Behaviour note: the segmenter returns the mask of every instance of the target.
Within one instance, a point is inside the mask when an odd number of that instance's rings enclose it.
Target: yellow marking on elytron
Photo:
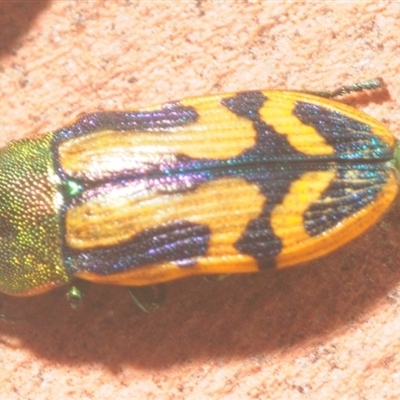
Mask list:
[[[333,171],[322,171],[304,173],[301,178],[293,183],[289,192],[285,197],[283,203],[275,208],[271,217],[271,224],[275,233],[282,241],[282,252],[276,256],[277,267],[281,268],[291,266],[320,257],[334,250],[358,236],[378,220],[392,203],[398,191],[398,184],[394,171],[387,171],[387,182],[377,196],[375,200],[352,215],[347,217],[334,227],[322,234],[310,237],[304,228],[302,215],[312,203],[318,199],[320,195],[333,179]],[[320,189],[315,189],[317,184]]]
[[[115,211],[111,205],[109,210],[98,210],[98,206],[91,204],[87,206],[96,214],[101,213],[95,221],[87,221],[84,210],[73,210],[73,218],[69,212],[67,218],[68,244],[79,244],[79,250],[83,245],[98,246],[99,242],[89,242],[97,223],[102,232],[113,220],[111,244],[118,244],[122,242],[120,234],[126,234],[125,240],[147,228],[153,228],[171,222],[184,220],[205,225],[209,227],[211,234],[207,255],[193,259],[194,267],[180,267],[172,262],[164,262],[111,275],[103,276],[85,272],[77,272],[77,277],[99,283],[114,284],[130,286],[136,286],[163,282],[197,274],[213,274],[258,272],[258,264],[252,257],[239,253],[234,246],[243,233],[249,221],[259,216],[265,200],[256,185],[252,185],[240,179],[230,178],[225,178],[201,185],[195,192],[180,193],[167,195],[158,194],[148,199],[149,205],[144,198],[131,205],[128,199],[120,216],[113,215],[111,220],[102,221],[106,214]],[[82,229],[86,230],[83,238],[71,237],[78,234],[82,237],[81,232],[75,232],[75,224],[84,217]],[[101,198],[100,201],[106,203],[108,199]],[[129,224],[136,219],[137,224]]]
[[[283,96],[281,92],[265,92],[267,98],[259,112],[262,119],[267,125],[272,125],[276,132],[285,136],[291,145],[297,150],[307,155],[330,155],[334,154],[334,148],[326,142],[323,136],[318,133],[316,129],[303,123],[293,114],[295,103],[292,99]]]
[[[143,187],[137,188],[115,189],[88,202],[68,210],[66,217],[66,238],[68,246],[75,250],[82,251],[105,246],[116,246],[126,242],[136,235],[148,229],[160,227],[174,222],[187,221],[207,226],[211,233],[207,254],[202,258],[192,260],[197,263],[195,269],[201,273],[205,273],[211,269],[216,273],[229,272],[239,262],[243,272],[257,271],[257,264],[252,257],[240,254],[234,246],[245,230],[248,223],[260,215],[265,199],[257,186],[237,178],[225,178],[203,184],[195,190],[168,194],[147,190]]]
[[[196,122],[159,131],[147,132],[140,131],[136,132],[123,132],[110,130],[98,131],[63,142],[59,147],[59,154],[60,162],[67,175],[79,177],[82,171],[92,171],[95,176],[97,170],[100,174],[131,170],[142,170],[149,166],[156,165],[165,165],[175,162],[177,155],[184,155],[194,158],[207,158],[221,160],[230,158],[238,155],[255,144],[256,133],[250,120],[237,116],[219,103],[224,96],[212,96],[182,101],[182,106],[194,106],[200,117]]]
[[[271,226],[276,236],[280,238],[282,242],[282,249],[276,259],[279,266],[283,266],[301,262],[299,252],[304,246],[310,246],[311,239],[304,226],[304,221],[303,217],[305,212],[313,203],[319,199],[321,195],[327,188],[336,175],[336,170],[329,170],[327,171],[313,171],[304,173],[301,177],[292,183],[281,204],[277,205],[271,213]]]
[[[226,257],[201,257],[197,260],[201,263],[191,267],[180,267],[172,262],[161,263],[142,267],[111,275],[99,275],[84,271],[77,272],[75,277],[100,284],[112,284],[124,286],[136,286],[151,285],[161,283],[195,275],[242,273],[252,273],[260,271],[254,259],[245,255],[239,254]]]

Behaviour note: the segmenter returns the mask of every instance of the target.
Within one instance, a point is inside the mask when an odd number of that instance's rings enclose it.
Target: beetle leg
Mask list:
[[[139,287],[132,287],[128,289],[128,291],[135,305],[143,311],[149,313],[157,310],[161,306],[165,299],[166,295],[166,290],[165,285],[159,284],[158,285],[154,285]]]

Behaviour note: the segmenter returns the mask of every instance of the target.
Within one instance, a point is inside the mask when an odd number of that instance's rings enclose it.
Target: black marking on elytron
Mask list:
[[[282,203],[283,199],[288,192],[289,188],[293,181],[297,180],[304,171],[289,166],[283,169],[277,166],[272,165],[266,172],[261,166],[252,172],[248,171],[243,178],[252,183],[257,184],[261,192],[267,199],[259,216],[255,219],[249,222],[241,237],[234,246],[242,253],[250,255],[258,261],[260,268],[272,268],[275,264],[274,257],[280,253],[282,248],[282,243],[280,238],[276,236],[271,224],[271,214],[276,206]]]
[[[306,161],[309,157],[305,154],[300,152],[291,145],[286,136],[279,133],[270,125],[262,119],[259,113],[260,110],[268,99],[262,92],[254,91],[241,93],[233,97],[221,100],[221,104],[238,116],[245,118],[251,121],[256,132],[256,145],[249,149],[245,149],[241,155],[232,159],[231,163],[243,164],[247,165],[253,163],[272,163],[276,162],[285,163],[293,161]]]
[[[222,100],[222,104],[232,112],[251,121],[256,132],[256,144],[252,149],[247,149],[239,156],[232,160],[232,164],[243,165],[254,165],[253,171],[249,168],[243,170],[238,174],[249,182],[257,184],[267,200],[264,205],[263,209],[257,219],[250,221],[244,233],[235,245],[238,251],[251,256],[257,260],[260,268],[265,269],[275,267],[274,257],[282,251],[282,243],[280,238],[276,236],[271,225],[271,214],[276,205],[281,204],[292,182],[298,179],[304,171],[289,162],[293,160],[306,160],[307,156],[297,151],[289,142],[285,136],[278,133],[274,128],[261,118],[259,111],[268,99],[262,92],[251,92],[241,93],[231,98]]]
[[[378,136],[372,133],[370,125],[360,122],[335,111],[313,104],[298,101],[295,105],[293,113],[301,122],[314,128],[326,141],[330,145],[334,148],[334,155],[326,157],[335,160],[351,161],[356,160],[360,162],[371,160],[391,160],[393,157],[393,151],[389,145]]]
[[[100,112],[88,114],[84,114],[73,124],[55,132],[55,143],[59,143],[63,141],[98,131],[110,130],[117,131],[137,132],[142,131],[160,133],[164,131],[168,132],[171,128],[180,127],[196,122],[198,118],[198,112],[192,107],[185,107],[176,102],[164,105],[161,109],[150,111],[112,112]]]
[[[327,231],[374,201],[386,182],[388,169],[387,161],[393,158],[393,151],[388,144],[372,133],[369,125],[352,119],[337,112],[331,111],[323,107],[303,102],[297,102],[293,113],[302,123],[312,126],[335,150],[337,174],[319,200],[311,205],[304,215],[304,222],[307,232],[313,237]]]
[[[304,214],[304,225],[307,231],[310,236],[316,236],[328,231],[342,221],[355,214],[369,204],[373,203],[387,180],[388,166],[384,163],[375,163],[373,164],[363,164],[338,166],[338,171],[335,178],[321,196],[319,200],[313,203]]]
[[[150,189],[156,189],[161,194],[195,190],[204,183],[223,178],[239,178],[258,186],[266,201],[258,217],[248,224],[244,233],[235,246],[241,253],[249,255],[258,261],[260,268],[272,268],[275,264],[274,257],[279,254],[282,248],[281,240],[275,235],[270,224],[270,216],[277,204],[281,204],[292,183],[304,173],[312,171],[337,169],[337,176],[318,202],[307,210],[304,223],[311,235],[317,235],[324,232],[373,200],[380,189],[379,182],[386,182],[385,172],[388,167],[378,162],[381,158],[392,157],[391,149],[380,138],[371,134],[369,126],[322,107],[297,102],[294,113],[303,123],[314,127],[334,149],[334,155],[319,155],[311,156],[297,151],[288,141],[286,136],[275,131],[273,127],[261,119],[259,110],[268,99],[260,92],[247,92],[222,100],[220,104],[237,115],[252,121],[256,134],[255,146],[243,150],[242,154],[227,160],[192,158],[178,153],[174,163],[154,163],[150,169],[139,171],[125,171],[89,184],[81,195],[73,200],[74,205],[102,192],[105,188],[133,183],[139,178],[147,181]],[[206,254],[210,232],[201,230],[209,228],[184,221],[177,221],[168,227],[189,224],[190,228],[183,230],[180,239],[175,239],[174,229],[163,231],[164,227],[154,227],[118,246],[81,253],[66,249],[71,265],[93,272],[99,270],[109,274],[160,262],[173,261],[185,268],[193,265],[196,257]],[[108,113],[92,114],[83,118],[73,125],[57,133],[59,140],[103,129],[146,130],[161,134],[169,128],[195,122],[198,116],[194,108],[182,106],[178,103],[171,103],[160,110],[144,113]],[[352,178],[365,176],[365,185],[358,187]],[[329,195],[337,201],[331,210],[327,207]],[[132,122],[129,129],[124,118]],[[345,212],[338,212],[337,205],[342,207]],[[165,237],[165,242],[160,241],[159,237]]]
[[[208,226],[193,223],[186,221],[179,221],[163,226],[152,228],[138,234],[126,242],[119,245],[94,249],[82,252],[67,249],[67,258],[68,269],[74,271],[83,271],[100,275],[109,275],[121,273],[134,269],[170,261],[183,268],[192,267],[198,257],[204,256],[207,251],[211,233]]]
[[[221,104],[230,110],[230,111],[238,116],[248,119],[252,121],[260,121],[259,111],[263,106],[265,101],[268,99],[262,92],[256,91],[251,92],[246,92],[240,93],[231,98],[222,99]]]

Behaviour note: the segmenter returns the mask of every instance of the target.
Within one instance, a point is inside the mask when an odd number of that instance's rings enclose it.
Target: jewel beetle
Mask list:
[[[372,225],[390,206],[398,192],[397,168],[399,153],[395,138],[381,123],[361,111],[331,98],[351,92],[382,87],[382,81],[378,79],[326,93],[270,90],[233,93],[190,98],[136,111],[100,112],[82,115],[70,125],[35,138],[14,141],[0,151],[0,292],[21,296],[36,295],[68,283],[77,278],[99,283],[132,286],[151,285],[191,275],[246,273],[293,266],[324,255],[351,240]]]

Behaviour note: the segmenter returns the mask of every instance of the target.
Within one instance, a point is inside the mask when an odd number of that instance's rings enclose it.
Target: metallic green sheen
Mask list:
[[[61,181],[56,172],[54,157],[52,150],[53,133],[50,133],[37,139],[29,139],[13,142],[5,148],[0,151],[0,291],[4,293],[21,296],[39,293],[61,285],[69,281],[69,277],[63,266],[62,249],[61,214],[63,202]]]

